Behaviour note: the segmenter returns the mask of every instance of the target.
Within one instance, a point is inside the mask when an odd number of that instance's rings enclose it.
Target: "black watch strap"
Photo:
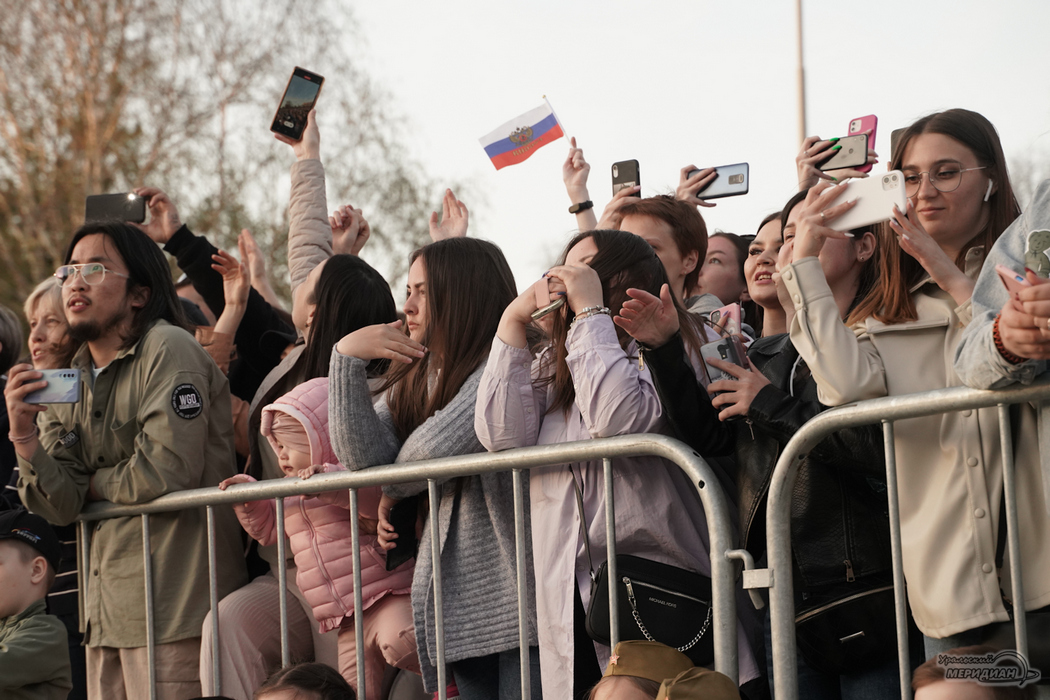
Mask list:
[[[594,205],[592,200],[587,200],[582,202],[571,205],[568,210],[570,214],[577,214],[580,212],[593,208]]]

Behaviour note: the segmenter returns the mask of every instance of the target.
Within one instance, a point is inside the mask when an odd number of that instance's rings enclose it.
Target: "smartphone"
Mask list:
[[[737,303],[733,303],[715,310],[710,313],[709,320],[712,327],[722,336],[737,335],[741,334],[741,306]]]
[[[77,403],[80,399],[80,369],[55,369],[53,370],[39,370],[43,375],[42,379],[47,380],[48,384],[42,389],[30,393],[24,399],[26,403],[35,404],[70,403]]]
[[[715,167],[716,175],[715,179],[697,193],[696,198],[706,200],[747,194],[749,190],[749,166],[747,162]],[[700,171],[696,169],[689,172],[687,178]]]
[[[295,141],[299,141],[306,126],[308,114],[315,105],[324,81],[323,77],[299,67],[295,67],[274,118],[271,131],[281,134]]]
[[[836,145],[842,147],[830,157],[818,166],[819,170],[824,171],[847,168],[856,168],[867,163],[868,137],[864,134],[841,137]]]
[[[831,228],[838,231],[845,231],[889,220],[895,204],[902,212],[906,210],[906,200],[903,174],[899,171],[891,171],[880,176],[851,180],[843,187],[843,191],[829,207],[857,198],[857,203],[853,208],[827,224]]]
[[[997,264],[995,268],[1003,284],[1010,294],[1012,298],[1017,298],[1020,290],[1033,285],[1026,279],[1025,275],[1017,272],[1001,264]]]
[[[701,354],[710,382],[721,380],[736,380],[733,376],[709,364],[709,359],[718,359],[732,363],[743,368],[749,368],[749,362],[738,335],[731,335],[706,344],[701,347]]]
[[[531,315],[532,320],[538,320],[562,307],[566,301],[564,296],[552,302],[550,301],[549,282],[549,278],[543,277],[533,287],[535,295],[535,301],[537,308]]]
[[[848,134],[852,136],[866,131],[871,130],[868,141],[868,149],[874,149],[876,140],[877,126],[878,121],[876,115],[869,115],[853,119],[849,123]],[[869,163],[855,169],[863,172],[870,172],[874,165]]]
[[[623,189],[633,187],[640,185],[639,168],[639,164],[637,160],[629,160],[614,163],[611,167],[613,195]],[[632,196],[641,197],[640,192]]]
[[[892,131],[890,136],[891,140],[891,162],[895,156],[900,139],[906,130],[906,126],[905,128],[899,128]]]
[[[131,192],[115,194],[89,195],[86,199],[85,208],[85,223],[109,221],[143,223],[146,218],[146,200]]]

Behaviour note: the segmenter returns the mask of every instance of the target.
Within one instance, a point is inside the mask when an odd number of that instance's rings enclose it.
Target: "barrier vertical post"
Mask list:
[[[899,498],[893,421],[883,420],[884,449],[886,457],[886,477],[890,530],[898,651],[899,679],[902,700],[911,700],[912,694],[907,615],[906,587],[903,569],[902,544],[900,526]]]
[[[515,542],[519,632],[519,661],[521,669],[521,699],[528,700],[531,696],[531,671],[528,626],[527,587],[527,562],[525,546],[526,539],[524,509],[523,478],[521,469],[514,469],[512,474],[515,526]]]
[[[611,459],[603,457],[603,473],[605,497],[606,534],[607,544],[607,564],[609,595],[610,640],[611,649],[615,649],[620,640],[620,634],[618,612],[618,572],[616,562],[616,541],[614,495],[612,464]],[[583,523],[583,527],[587,528],[587,523]]]
[[[153,603],[153,584],[150,527],[150,516],[147,512],[141,515],[143,547],[146,614],[147,656],[148,668],[148,681],[150,689],[150,700],[156,700],[157,695],[156,682],[155,633],[155,625]]]
[[[78,524],[77,560],[79,582],[78,589],[78,615],[81,620],[85,618],[86,612],[87,588],[89,581],[89,571],[90,567],[89,554],[89,542],[88,521],[81,520]]]
[[[355,651],[357,659],[357,695],[360,700],[367,700],[365,677],[365,657],[363,623],[363,599],[362,595],[359,509],[357,489],[351,488],[349,492],[349,508],[350,516],[354,593],[354,630],[356,647]]]
[[[434,591],[436,648],[437,658],[436,668],[437,672],[439,700],[447,700],[444,642],[443,600],[441,575],[439,506],[440,502],[438,484],[434,479],[428,479],[429,513],[431,537],[432,571]]]
[[[220,663],[221,665],[219,618],[218,606],[217,559],[215,536],[215,521],[214,506],[206,506],[207,525],[209,576],[209,593],[211,617],[212,639],[213,686],[215,695],[222,695]]]
[[[1015,643],[1017,652],[1028,660],[1027,624],[1025,610],[1025,603],[1019,535],[1019,524],[1011,425],[1009,407],[1000,403],[997,408],[1000,425],[1000,439],[1002,462],[1004,498],[1006,511],[1007,541],[1010,567],[1011,593],[1014,609]]]
[[[285,527],[284,499],[278,496],[275,500],[275,518],[277,530],[278,565],[279,605],[282,667],[287,667],[291,664],[289,642],[287,588],[287,547]]]

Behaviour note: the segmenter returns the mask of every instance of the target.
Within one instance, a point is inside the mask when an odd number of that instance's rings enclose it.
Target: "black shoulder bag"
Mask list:
[[[713,635],[710,631],[712,618],[712,585],[709,577],[677,567],[634,556],[617,554],[616,558],[617,570],[617,611],[621,640],[644,640],[660,642],[685,654],[698,666],[710,666],[714,660]],[[593,565],[581,490],[574,471],[571,467],[591,579],[591,592],[586,614],[586,632],[592,639],[607,646],[611,644],[609,609],[609,586],[607,562],[603,562],[596,572]]]

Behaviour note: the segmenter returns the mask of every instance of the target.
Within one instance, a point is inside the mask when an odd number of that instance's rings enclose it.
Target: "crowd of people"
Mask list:
[[[390,668],[421,675],[426,693],[437,693],[440,662],[449,698],[520,698],[521,674],[529,674],[533,698],[768,698],[773,653],[768,611],[737,592],[738,683],[712,671],[710,621],[679,619],[684,638],[602,644],[592,606],[606,553],[606,473],[600,460],[533,468],[525,479],[526,649],[521,649],[512,475],[500,472],[443,480],[432,520],[424,481],[359,489],[355,524],[347,490],[253,502],[152,515],[149,534],[154,596],[150,611],[143,597],[142,520],[125,517],[90,522],[78,572],[76,519],[92,501],[134,506],[177,491],[314,475],[443,457],[641,433],[668,433],[686,442],[711,464],[735,514],[732,537],[761,564],[766,555],[766,501],[777,456],[800,427],[827,407],[960,385],[994,389],[1035,380],[1050,352],[1050,182],[1020,213],[996,130],[981,114],[956,108],[921,118],[903,131],[888,164],[903,174],[908,205],[881,224],[840,231],[835,222],[858,201],[833,204],[860,170],[820,171],[835,140],[808,137],[796,158],[799,191],[746,235],[710,230],[699,210],[716,170],[684,166],[676,193],[642,198],[637,187],[622,189],[597,217],[587,187],[590,167],[574,139],[561,172],[579,231],[536,282],[519,286],[499,246],[468,234],[468,208],[449,190],[429,223],[431,242],[412,253],[401,311],[386,280],[360,256],[371,230],[360,209],[329,209],[315,113],[293,148],[288,257],[291,309],[274,293],[261,252],[247,230],[238,239],[239,259],[188,228],[171,198],[155,187],[134,190],[148,203],[148,223],[91,222],[73,233],[62,266],[27,298],[28,356],[18,315],[0,306],[0,370],[4,375],[6,439],[0,438],[0,693],[5,697],[146,698],[153,677],[160,699],[215,695],[216,659],[223,698],[382,698]],[[916,698],[948,697],[959,690],[940,655],[998,653],[1022,609],[1034,630],[1050,619],[1050,411],[1024,403],[1011,409],[1024,600],[1012,600],[998,415],[993,407],[897,421],[894,442]],[[839,431],[803,456],[791,504],[791,526],[800,698],[900,698],[883,434],[875,425]],[[617,551],[629,560],[710,577],[710,536],[701,500],[684,472],[660,457],[613,458]],[[43,405],[31,396],[48,385],[44,370],[79,370],[79,400]],[[283,512],[287,550],[287,645],[296,665],[282,670],[278,519]],[[1034,685],[969,685],[966,697],[1036,698]],[[439,640],[432,556],[440,555],[443,640]],[[998,264],[1022,274],[1024,289],[1008,293],[995,272]],[[624,639],[650,637],[637,612],[620,623]],[[209,526],[213,533],[218,608],[209,606]],[[707,356],[728,332],[747,357]],[[356,609],[351,532],[360,535],[360,609]],[[742,311],[737,329],[721,317],[736,303]],[[154,626],[154,659],[147,653],[147,616]],[[183,276],[174,282],[164,253],[173,256]]]

